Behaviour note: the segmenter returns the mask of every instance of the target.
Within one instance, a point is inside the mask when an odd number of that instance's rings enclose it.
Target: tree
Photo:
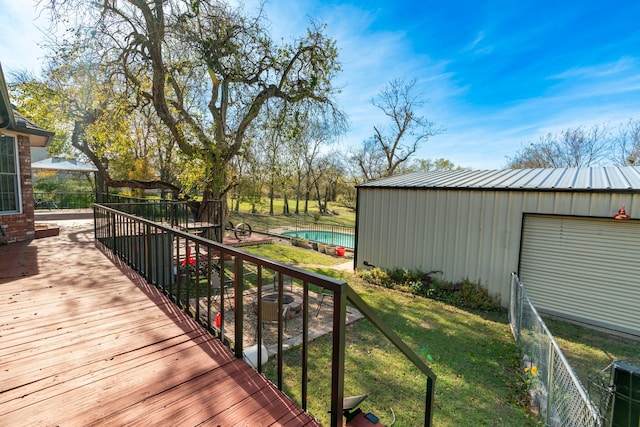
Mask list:
[[[313,184],[316,194],[320,214],[329,214],[328,203],[331,201],[336,201],[339,184],[345,173],[340,157],[330,154],[326,154],[315,161],[316,166],[312,170]]]
[[[132,110],[129,106],[127,99],[110,78],[104,74],[102,66],[95,56],[89,54],[75,40],[59,45],[57,55],[50,57],[44,67],[42,81],[25,74],[19,75],[12,86],[16,101],[29,117],[42,123],[53,123],[59,137],[49,149],[51,155],[76,155],[80,152],[95,164],[103,181],[112,186],[138,188],[158,188],[177,192],[177,187],[169,182],[159,182],[151,169],[155,157],[151,157],[150,134],[155,134],[154,141],[167,141],[158,135],[157,123],[144,116],[145,110]]]
[[[63,93],[57,92],[55,88],[42,82],[32,74],[24,71],[11,74],[12,81],[8,86],[11,96],[12,101],[16,104],[20,112],[45,129],[50,130],[55,132],[53,140],[47,147],[50,155],[55,156],[64,155],[68,150],[67,143],[70,137],[71,129],[65,120],[61,120],[60,111],[57,107],[63,102],[65,97]]]
[[[386,170],[384,150],[380,150],[377,141],[373,138],[369,138],[363,142],[359,150],[351,154],[351,160],[355,167],[354,176],[362,175],[362,179],[356,179],[355,183],[370,181],[387,175]]]
[[[86,46],[91,46],[106,61],[105,74],[124,85],[132,106],[151,105],[175,142],[188,165],[184,170],[197,171],[197,189],[203,192],[203,200],[217,199],[225,201],[225,195],[235,184],[229,175],[230,162],[241,150],[248,131],[264,105],[271,99],[279,99],[288,103],[315,102],[338,114],[332,100],[331,79],[339,69],[334,41],[326,37],[321,26],[313,25],[304,36],[290,44],[276,44],[268,35],[262,11],[250,18],[241,10],[213,0],[172,0],[151,2],[140,0],[95,2],[90,0],[56,0],[49,3],[55,15],[60,18],[76,10],[83,14],[83,22],[89,24],[89,32],[77,24],[76,34],[87,34]]]
[[[614,150],[614,156],[613,160],[615,164],[622,166],[640,166],[640,120],[636,119],[631,119],[626,123],[620,125],[617,134],[614,138],[613,144]]]
[[[320,181],[330,166],[335,163],[330,156],[322,154],[322,147],[329,147],[346,128],[346,124],[342,121],[331,121],[312,110],[305,110],[296,115],[295,123],[297,123],[295,137],[291,144],[291,153],[297,153],[301,172],[299,179],[304,181],[298,183],[297,189],[304,188],[304,212],[308,213],[308,206],[312,189],[316,189],[316,197],[320,214],[325,214],[327,210],[327,200],[323,202],[320,187]]]
[[[394,175],[399,167],[411,158],[421,145],[431,137],[442,132],[443,128],[437,127],[431,122],[425,118],[417,115],[417,110],[424,106],[427,102],[414,94],[416,80],[395,79],[389,82],[371,103],[378,108],[389,118],[391,123],[386,127],[374,126],[374,133],[372,137],[364,141],[359,150],[352,154],[352,161],[357,165],[366,181],[381,177]]]
[[[422,171],[426,172],[431,171],[443,171],[462,170],[466,168],[457,166],[449,160],[444,158],[439,158],[434,160],[426,159],[417,159],[412,162],[403,172],[407,172]]]
[[[508,158],[508,168],[549,168],[572,167],[582,167],[602,165],[610,161],[611,142],[608,136],[609,132],[606,126],[600,126],[596,125],[589,129],[582,127],[564,130],[555,134],[550,133],[540,138],[538,142],[530,143],[517,152],[513,158]]]

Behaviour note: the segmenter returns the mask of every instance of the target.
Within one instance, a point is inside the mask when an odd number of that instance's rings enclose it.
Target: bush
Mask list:
[[[426,273],[419,271],[411,271],[404,269],[398,269],[384,270],[380,268],[374,268],[370,270],[359,270],[358,275],[364,280],[375,285],[401,290],[416,295],[429,298],[459,307],[487,311],[502,311],[499,297],[490,295],[487,289],[480,284],[465,279],[461,282],[454,283],[440,280],[433,272]]]
[[[358,275],[364,280],[370,283],[387,288],[393,288],[394,283],[390,276],[385,270],[378,268],[374,268],[370,270],[358,270]]]

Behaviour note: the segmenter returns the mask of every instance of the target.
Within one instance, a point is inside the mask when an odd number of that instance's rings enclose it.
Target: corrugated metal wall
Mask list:
[[[555,216],[525,215],[520,267],[520,277],[533,303],[539,311],[558,315],[594,325],[634,334],[640,336],[640,264],[637,250],[640,243],[640,221],[617,221],[613,219]]]
[[[364,260],[381,268],[400,268],[443,271],[445,279],[453,281],[465,278],[480,282],[494,294],[500,294],[504,306],[508,305],[510,273],[518,270],[523,213],[532,213],[601,217],[611,218],[624,203],[632,218],[640,218],[640,195],[625,193],[482,191],[456,190],[433,190],[360,187],[358,191],[358,217],[356,267],[362,269]]]

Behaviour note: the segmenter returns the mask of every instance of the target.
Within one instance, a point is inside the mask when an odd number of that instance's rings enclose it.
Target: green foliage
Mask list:
[[[502,309],[498,298],[489,294],[486,288],[485,288],[478,283],[472,282],[468,279],[464,279],[463,282],[452,284],[442,282],[436,284],[433,298],[460,307],[488,311],[498,311]]]
[[[374,268],[369,270],[362,270],[358,271],[358,275],[364,280],[370,283],[387,288],[391,288],[394,286],[394,282],[386,271],[382,269],[378,268]]]
[[[344,262],[344,259],[330,256],[322,253],[288,245],[274,244],[261,244],[263,245],[248,246],[244,247],[243,251],[281,262],[286,262],[292,264],[302,264],[325,265],[329,266]]]
[[[367,270],[361,270],[357,273],[362,279],[370,283],[387,288],[400,290],[447,303],[459,307],[488,311],[501,311],[502,308],[498,297],[489,294],[488,290],[480,284],[465,278],[462,282],[454,283],[439,280],[435,276],[419,271],[413,271],[398,268],[387,270],[379,268],[374,268]]]
[[[34,172],[33,183],[33,191],[37,193],[61,193],[84,192],[91,192],[95,191],[93,181],[86,174],[44,171],[46,172]]]
[[[316,214],[318,214],[318,223],[322,223],[352,227],[355,227],[355,211],[335,203],[328,203],[328,209],[335,214],[329,215],[320,215],[317,204],[309,203],[309,214],[268,215],[255,216],[246,214],[266,214],[268,211],[268,199],[263,199],[265,203],[257,203],[252,204],[245,201],[240,202],[239,211],[234,211],[230,213],[235,222],[247,222],[252,224],[261,222],[261,217],[266,224],[272,219],[276,220],[280,218],[284,218],[292,222],[296,220],[312,222],[316,222]],[[282,212],[283,198],[276,198],[274,201],[274,212]]]
[[[65,120],[61,120],[61,114],[59,107],[66,102],[67,98],[66,94],[44,81],[40,81],[33,75],[25,72],[12,75],[13,82],[9,84],[8,88],[12,102],[17,106],[19,112],[44,129],[55,133],[53,140],[48,147],[49,155],[58,155],[70,150],[69,143],[71,132],[71,128]]]
[[[523,398],[524,392],[518,385],[520,381],[519,355],[504,312],[470,312],[425,298],[418,298],[408,293],[370,285],[354,276],[344,278],[349,284],[394,332],[433,369],[437,376],[434,406],[434,424],[441,427],[466,426],[537,426],[533,416],[528,412]],[[345,395],[369,394],[368,398],[361,406],[364,411],[376,414],[384,425],[407,426],[424,425],[425,377],[368,320],[363,319],[348,326],[345,335],[345,372],[344,387]],[[324,425],[329,425],[330,381],[332,335],[328,334],[310,343],[309,352],[308,410]],[[284,352],[283,389],[294,400],[301,400],[300,366],[301,362],[300,347]],[[271,359],[265,368],[268,377],[274,382],[277,374],[277,359]]]

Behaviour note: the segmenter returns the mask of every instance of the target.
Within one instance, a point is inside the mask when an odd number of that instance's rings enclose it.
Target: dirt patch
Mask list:
[[[331,294],[317,294],[309,291],[308,312],[308,337],[309,341],[331,332],[333,328],[333,298]],[[247,348],[256,344],[258,319],[253,309],[253,303],[257,292],[253,289],[243,293],[243,347]],[[303,318],[302,314],[288,319],[284,322],[285,326],[283,330],[283,349],[302,344]],[[278,331],[277,322],[263,322],[262,343],[267,349],[270,355],[277,353],[277,337]],[[232,307],[232,295],[227,295],[225,299],[224,332],[226,337],[231,340],[235,338],[234,315]],[[355,309],[347,306],[347,325],[363,317],[361,313]],[[212,302],[211,313],[212,326],[215,325],[216,316],[219,312],[219,298]],[[303,291],[301,287],[295,285],[285,287],[285,291],[292,293],[302,298]],[[204,322],[207,318],[207,306],[206,299],[201,299],[200,304],[200,317]],[[263,291],[263,295],[273,291],[270,287]]]

